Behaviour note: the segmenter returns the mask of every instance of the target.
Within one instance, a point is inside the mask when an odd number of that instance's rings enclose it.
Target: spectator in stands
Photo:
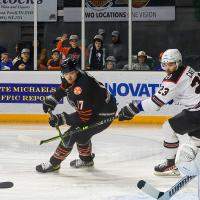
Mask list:
[[[145,51],[139,51],[137,55],[137,63],[133,64],[132,69],[133,70],[139,71],[142,70],[146,71],[147,70],[151,70],[150,66],[146,63],[147,59],[147,55]]]
[[[102,36],[103,37],[104,45],[104,49],[105,47],[105,33],[106,33],[104,29],[100,28],[99,27],[98,32],[97,34]],[[88,48],[88,51],[93,45],[93,43],[90,43],[87,48]]]
[[[57,49],[66,56],[64,57],[66,58],[70,57],[72,59],[76,59],[78,62],[81,67],[81,49],[82,48],[78,47],[78,35],[70,35],[69,40],[70,47],[63,47],[63,42],[67,40],[67,34],[64,34],[61,38],[61,39],[57,44]],[[86,55],[87,57],[87,54]]]
[[[21,59],[21,52],[24,47],[25,49],[25,44],[22,42],[18,42],[15,47],[16,56],[13,60],[13,62],[12,60],[13,65],[19,60]]]
[[[106,37],[106,33],[105,29],[101,28],[99,28],[98,31],[98,35],[102,35],[104,43],[104,48],[105,46]]]
[[[57,43],[61,40],[61,36],[58,37],[57,36],[55,40],[53,40],[53,44],[55,45],[54,50],[57,46]],[[66,59],[66,56],[61,52],[60,51],[61,59],[64,60]]]
[[[30,59],[30,49],[24,48],[23,50],[22,48],[21,55],[21,59],[16,62],[13,67],[13,70],[16,71],[29,71],[33,70],[33,64],[31,60]]]
[[[13,66],[12,61],[13,60],[9,59],[9,54],[6,52],[2,53],[1,54],[0,69],[1,71],[6,70],[11,70]]]
[[[102,35],[95,35],[94,39],[93,40],[93,45],[89,50],[89,69],[94,70],[103,70],[103,69],[105,65],[105,48],[103,46],[103,39]]]
[[[109,56],[114,56],[116,60],[116,66],[118,69],[122,69],[125,64],[127,63],[128,57],[128,50],[126,46],[121,42],[120,35],[119,31],[116,31],[116,30],[112,32],[112,43],[108,45],[108,52]]]
[[[154,66],[153,69],[155,71],[164,71],[161,66],[161,62],[162,56],[164,52],[161,52],[159,55],[159,60],[158,58],[159,62],[158,65]]]
[[[47,69],[47,63],[48,59],[47,54],[47,49],[42,47],[41,41],[39,40],[37,40],[37,69],[41,71],[42,71]],[[33,61],[34,55],[34,42],[33,40],[30,52],[30,60]]]
[[[108,70],[108,71],[112,70],[116,70],[116,60],[114,56],[109,56],[106,58],[106,62],[104,70]]]
[[[51,58],[52,56],[52,58],[48,60],[47,64],[48,68],[48,70],[55,70],[53,71],[57,70],[61,70],[61,66],[60,66],[62,61],[60,57],[60,53],[57,49],[53,49],[52,52]]]
[[[105,36],[106,34],[105,29],[101,28],[99,28],[98,31],[98,35],[102,35],[103,39],[104,40],[105,40]]]

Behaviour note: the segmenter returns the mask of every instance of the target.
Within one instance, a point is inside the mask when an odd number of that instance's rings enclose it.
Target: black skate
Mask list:
[[[39,173],[44,173],[56,171],[60,169],[60,165],[54,166],[49,162],[47,163],[43,163],[37,166],[36,167],[36,171],[41,172]]]
[[[95,156],[95,154],[92,154],[92,160],[90,161],[84,161],[80,159],[76,159],[70,162],[70,166],[73,168],[78,168],[93,167],[94,166],[94,162],[93,159]]]
[[[180,176],[180,172],[179,171],[175,165],[175,159],[167,159],[167,161],[156,166],[155,166],[154,170],[154,174],[160,176],[176,176],[174,177]]]

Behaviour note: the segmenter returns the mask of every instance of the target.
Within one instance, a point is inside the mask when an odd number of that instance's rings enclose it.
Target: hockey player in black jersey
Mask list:
[[[172,101],[176,104],[176,103],[185,107],[185,109],[180,113],[166,121],[163,126],[164,140],[163,145],[165,152],[165,157],[166,161],[158,165],[154,168],[156,175],[167,176],[175,176],[180,174],[176,167],[178,166],[180,170],[186,174],[190,171],[196,171],[193,169],[200,168],[200,154],[199,157],[199,162],[194,160],[197,160],[200,144],[200,73],[195,72],[195,70],[188,66],[184,66],[182,63],[182,56],[178,49],[169,49],[164,52],[162,57],[161,64],[167,75],[162,82],[160,90],[152,97],[140,102],[139,104],[133,101],[122,109],[119,113],[119,120],[127,120],[131,119],[138,113],[142,111],[149,112],[159,110],[163,106],[167,104]],[[182,135],[187,133],[190,137],[190,145],[185,145],[179,148],[180,151],[177,155],[177,151],[179,146],[179,140],[177,134]],[[176,162],[174,161],[176,156]]]
[[[88,125],[94,124],[111,117],[114,117],[117,110],[116,100],[107,90],[103,85],[94,78],[86,73],[80,70],[80,68],[75,60],[68,59],[63,62],[61,74],[62,83],[60,87],[50,96],[44,101],[43,105],[43,109],[46,114],[50,110],[54,110],[59,101],[63,98],[67,96],[68,101],[76,110],[76,112],[69,114],[64,112],[60,114],[56,114],[49,118],[49,123],[52,127],[59,126],[65,124],[69,125],[71,130]],[[101,132],[110,126],[111,122],[105,123],[107,124],[102,124],[97,127],[89,129],[73,134],[69,135],[64,138],[65,144],[60,143],[57,148],[55,152],[51,157],[49,162],[40,164],[41,165],[36,166],[36,170],[42,173],[51,172],[59,169],[61,163],[70,153],[75,143],[79,153],[79,159],[73,160],[70,164],[70,166],[76,168],[85,167],[89,167],[94,165],[93,159],[94,155],[92,152],[92,148],[91,137],[96,134]]]

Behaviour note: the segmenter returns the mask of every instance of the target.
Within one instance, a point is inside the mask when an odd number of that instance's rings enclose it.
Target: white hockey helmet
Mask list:
[[[161,66],[164,71],[165,69],[165,64],[175,62],[177,67],[177,70],[182,64],[182,56],[179,50],[177,49],[169,49],[165,51],[162,56],[161,61]]]

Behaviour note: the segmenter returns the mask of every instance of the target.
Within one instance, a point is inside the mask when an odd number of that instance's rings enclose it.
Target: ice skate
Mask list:
[[[45,163],[41,163],[40,165],[36,166],[36,171],[40,172],[41,173],[53,172],[59,170],[60,169],[60,165],[54,166],[49,162]]]
[[[84,161],[79,158],[80,159],[76,159],[70,162],[70,166],[73,168],[78,168],[93,167],[94,166],[94,162],[93,159],[95,156],[95,154],[92,154],[92,160],[88,161]]]
[[[156,166],[155,166],[154,170],[154,174],[158,176],[176,176],[174,177],[180,176],[180,172],[179,171],[175,165],[175,159],[167,159],[167,161]]]

